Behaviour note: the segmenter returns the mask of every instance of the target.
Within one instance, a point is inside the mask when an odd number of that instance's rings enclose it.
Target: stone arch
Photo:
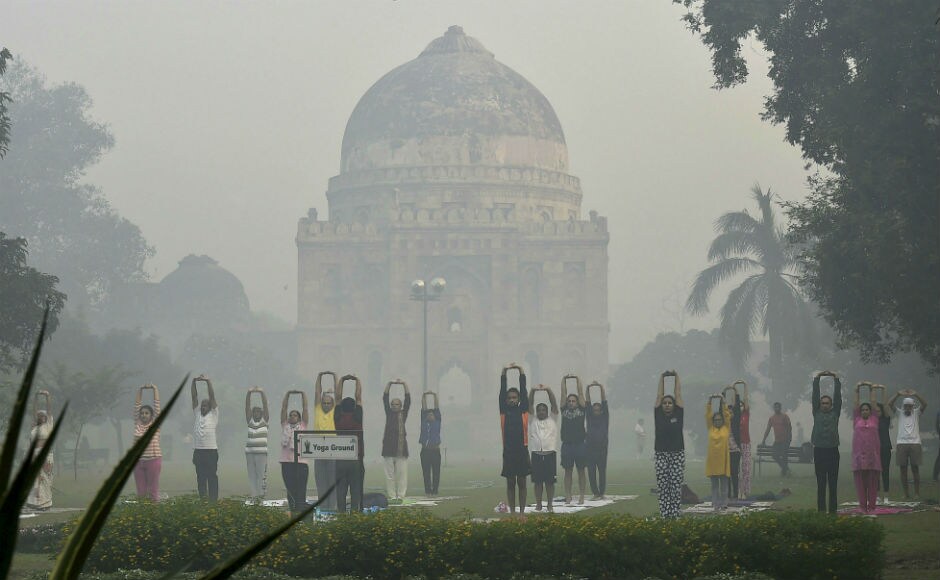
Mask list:
[[[437,375],[437,390],[442,407],[467,407],[471,405],[473,400],[473,380],[471,375],[466,369],[464,364],[458,359],[450,359],[443,367]]]

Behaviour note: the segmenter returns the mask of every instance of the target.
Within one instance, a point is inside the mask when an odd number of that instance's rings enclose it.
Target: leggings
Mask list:
[[[854,480],[860,508],[864,513],[870,513],[876,509],[879,472],[874,470],[860,470],[854,472]]]
[[[439,447],[432,447],[422,446],[420,457],[424,483],[425,495],[437,495],[439,487],[441,467],[441,452]]]
[[[589,446],[587,454],[587,470],[591,489],[594,496],[603,496],[606,491],[606,481],[607,459],[608,450],[606,445],[601,446]]]
[[[728,491],[728,497],[732,499],[737,499],[739,491],[739,476],[742,454],[738,451],[734,452],[730,452],[730,466],[731,470],[730,483]]]
[[[684,451],[655,451],[655,468],[657,484],[659,491],[659,505],[662,518],[678,518],[680,511],[682,486],[684,477],[685,455]]]
[[[347,492],[349,492],[350,500],[350,511],[354,513],[362,511],[364,468],[363,459],[357,460],[339,460],[335,461],[336,486],[335,495],[338,511],[342,513],[347,510]]]
[[[729,477],[722,475],[720,476],[710,476],[712,496],[712,505],[715,510],[727,507],[728,503],[728,497]]]
[[[892,453],[892,447],[883,447],[880,452],[881,454],[881,461],[882,471],[881,475],[882,483],[882,489],[885,494],[891,490],[889,490],[890,480],[890,464]]]
[[[251,498],[262,498],[266,495],[267,475],[267,467],[268,453],[246,453],[246,459],[250,492]]]
[[[217,471],[218,463],[218,449],[194,449],[193,454],[193,462],[196,470],[198,495],[202,498],[208,497],[213,502],[218,499],[218,489],[219,483]]]
[[[307,463],[281,462],[281,467],[282,475],[287,492],[287,496],[289,508],[292,513],[298,510],[302,510],[306,505],[306,491],[309,473],[309,469]]]
[[[740,497],[747,498],[751,493],[751,473],[753,464],[751,454],[751,447],[750,443],[740,443],[741,455],[740,478]]]
[[[833,514],[837,513],[837,493],[840,458],[839,447],[826,448],[820,447],[814,447],[814,466],[817,483],[817,508],[819,512],[827,512],[826,492],[828,488],[828,513]]]
[[[138,496],[148,498],[155,502],[159,500],[159,480],[162,464],[162,457],[157,457],[152,459],[138,461],[134,471],[135,482]]]

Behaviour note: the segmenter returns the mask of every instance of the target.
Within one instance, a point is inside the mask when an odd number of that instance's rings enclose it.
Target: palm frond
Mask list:
[[[756,232],[760,226],[759,222],[745,210],[735,212],[729,212],[719,217],[714,223],[714,228],[716,232],[724,233],[727,232],[744,232],[749,233]]]
[[[760,326],[763,315],[756,307],[758,300],[758,289],[763,283],[762,275],[754,275],[747,279],[730,293],[728,299],[722,309],[720,317],[721,321],[719,337],[728,349],[731,356],[735,363],[741,365],[748,359],[751,353],[751,338]]]
[[[714,239],[710,245],[708,253],[708,260],[711,262],[737,256],[745,256],[749,254],[753,254],[760,257],[763,252],[759,239],[753,232],[725,232],[720,234]]]
[[[760,212],[762,225],[769,231],[776,231],[776,221],[775,214],[773,210],[773,199],[774,195],[769,188],[765,194],[758,183],[751,187],[752,195],[758,205]]]
[[[761,264],[749,258],[727,258],[707,268],[698,274],[686,303],[687,310],[693,314],[700,314],[708,312],[708,301],[712,291],[723,282],[751,268],[761,268]]]

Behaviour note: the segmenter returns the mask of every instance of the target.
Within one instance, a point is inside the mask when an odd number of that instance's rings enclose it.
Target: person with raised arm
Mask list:
[[[218,449],[216,433],[219,422],[219,411],[211,381],[203,373],[191,381],[191,393],[194,416],[193,441],[194,446],[193,457],[193,463],[196,471],[198,495],[202,498],[207,498],[213,502],[217,500],[219,491],[218,468]],[[199,400],[197,388],[198,382],[204,382],[207,387],[207,398]]]
[[[729,499],[737,499],[739,495],[739,478],[742,452],[739,443],[741,434],[740,429],[741,405],[741,399],[736,387],[736,383],[725,388],[721,393],[724,400],[729,391],[733,393],[730,401],[725,401],[730,414],[729,454],[730,458],[730,472],[728,496]]]
[[[54,424],[52,409],[51,394],[46,390],[38,391],[34,400],[34,425],[30,432],[30,440],[35,442],[34,458],[38,454],[51,435]],[[52,507],[52,501],[54,468],[53,454],[50,449],[30,491],[26,503],[27,508],[37,511],[46,511]]]
[[[812,412],[814,421],[811,435],[814,457],[814,467],[817,485],[817,508],[819,512],[827,513],[827,489],[828,491],[828,513],[836,514],[838,505],[837,496],[840,461],[838,424],[841,414],[842,405],[841,382],[837,375],[830,371],[821,371],[814,376],[812,390]],[[821,395],[821,378],[827,376],[833,379],[833,396]]]
[[[855,397],[853,413],[852,468],[859,505],[862,512],[866,514],[872,513],[876,509],[877,500],[878,481],[881,469],[879,426],[879,419],[872,411],[874,399],[874,391],[870,389],[872,383],[860,382],[855,386]],[[871,401],[860,402],[860,391],[862,386],[868,386]]]
[[[137,495],[142,498],[147,498],[154,502],[159,501],[159,481],[162,465],[162,452],[160,446],[160,433],[158,429],[151,439],[135,467],[134,473]],[[143,436],[160,413],[160,401],[157,387],[152,384],[147,384],[140,387],[137,391],[133,417],[134,421],[134,441]],[[142,405],[143,392],[148,390],[152,392],[153,405]]]
[[[336,430],[334,417],[336,402],[335,395],[337,384],[337,375],[330,370],[318,373],[315,385],[314,412],[314,430],[328,432]],[[331,511],[336,511],[336,498],[335,493],[324,499],[323,496],[336,480],[336,462],[329,459],[314,459],[314,476],[318,498],[323,500],[320,505],[320,510]],[[331,376],[333,384],[330,391],[324,392],[322,382],[324,376]]]
[[[531,454],[531,468],[536,500],[535,511],[543,511],[543,490],[547,494],[547,511],[553,512],[553,501],[557,470],[558,427],[557,422],[559,411],[554,393],[546,385],[539,384],[529,398],[529,413],[535,415],[535,420],[530,420],[528,428],[528,444]],[[543,392],[547,394],[550,404],[542,403],[535,404],[535,399],[538,392]],[[549,412],[549,404],[551,408],[551,416]]]
[[[519,514],[524,513],[527,496],[527,477],[531,470],[528,448],[529,400],[526,385],[526,376],[521,367],[512,363],[502,369],[500,381],[499,406],[501,431],[503,447],[502,476],[506,478],[507,498],[510,514],[514,513],[517,499],[516,491],[518,488]],[[507,372],[513,368],[519,372],[519,387],[508,388]]]
[[[579,496],[578,504],[583,506],[586,486],[586,465],[587,461],[586,440],[586,404],[581,379],[573,375],[567,375],[562,379],[561,390],[561,398],[564,402],[564,406],[561,412],[561,464],[564,470],[565,503],[572,503],[573,473],[576,467],[578,474]],[[577,393],[568,395],[567,390],[567,382],[569,378],[576,379]]]
[[[383,436],[382,449],[382,455],[384,462],[387,496],[390,503],[402,504],[406,496],[408,480],[408,452],[406,428],[406,422],[411,403],[411,397],[407,384],[399,378],[386,384],[383,396],[383,405],[386,416],[386,422]],[[398,398],[390,399],[390,390],[393,384],[401,385],[404,390],[404,401]]]
[[[433,497],[438,495],[441,469],[441,450],[440,452],[442,419],[437,393],[429,391],[422,395],[421,428],[418,442],[421,446],[420,457],[426,497]],[[433,407],[427,407],[427,399],[429,395],[433,400]]]
[[[731,412],[725,405],[723,395],[716,393],[709,396],[706,406],[706,423],[708,427],[708,444],[705,465],[705,475],[711,480],[712,500],[713,511],[725,510],[728,506],[728,489],[730,477],[730,430]],[[719,407],[717,411],[713,409],[713,399],[719,399]]]
[[[362,511],[364,468],[364,453],[362,387],[361,382],[357,376],[350,374],[346,374],[336,383],[336,399],[340,401],[334,412],[334,419],[336,431],[341,433],[346,432],[356,435],[358,440],[358,460],[344,460],[335,462],[336,470],[336,487],[334,492],[338,511],[345,513],[347,504],[347,491],[350,497],[349,509],[353,513]],[[344,383],[351,380],[355,382],[355,390],[354,397],[343,397]]]
[[[922,448],[919,423],[920,417],[926,409],[927,405],[925,400],[913,389],[899,390],[889,401],[888,406],[897,418],[896,461],[900,469],[902,486],[905,499],[910,499],[910,492],[908,480],[908,466],[910,466],[914,483],[915,498],[919,499],[920,482],[919,467],[922,462]],[[897,401],[900,397],[904,397],[900,406],[895,406]]]
[[[245,414],[248,432],[245,450],[250,492],[250,496],[255,502],[262,499],[266,496],[268,449],[268,434],[269,412],[267,397],[261,387],[253,386],[247,392],[245,402]],[[252,405],[252,398],[256,393],[260,400],[260,405]]]
[[[305,460],[299,459],[295,453],[295,432],[308,430],[309,417],[306,393],[300,390],[288,390],[283,399],[280,418],[282,428],[280,461],[282,476],[287,493],[289,510],[292,515],[304,509],[306,505],[306,491],[309,475],[309,468]],[[289,409],[290,400],[292,395],[299,395],[301,399],[301,410]]]
[[[661,516],[665,518],[675,518],[679,516],[681,501],[681,492],[684,479],[685,455],[683,430],[684,424],[684,412],[681,394],[681,384],[675,369],[661,373],[654,408],[654,446],[655,470],[659,495],[659,505]],[[666,377],[674,377],[675,383],[674,395],[664,395]]]
[[[892,455],[892,443],[890,434],[891,422],[891,416],[887,409],[886,400],[886,386],[879,384],[871,385],[872,394],[874,403],[873,410],[878,418],[879,424],[879,432],[881,467],[881,486],[880,484],[881,497],[880,501],[884,503],[888,501],[888,494],[890,490],[890,463]],[[880,391],[880,403],[875,395],[875,391]]]
[[[767,426],[762,441],[761,446],[766,446],[767,437],[772,428],[774,435],[774,442],[772,448],[772,455],[774,460],[780,468],[781,472],[781,476],[787,476],[791,473],[788,464],[788,452],[790,444],[792,440],[792,425],[788,415],[782,412],[782,404],[776,401],[773,405],[774,414],[768,419]]]
[[[740,403],[740,418],[739,422],[740,438],[738,442],[741,452],[741,463],[739,487],[739,499],[746,499],[751,493],[752,458],[750,432],[749,427],[750,411],[748,385],[745,381],[737,380],[734,385],[742,384],[743,388],[743,393]]]
[[[606,491],[606,478],[609,437],[609,412],[605,387],[595,380],[587,386],[586,394],[586,459],[588,477],[594,500],[604,499]],[[591,401],[591,386],[598,386],[601,401]]]

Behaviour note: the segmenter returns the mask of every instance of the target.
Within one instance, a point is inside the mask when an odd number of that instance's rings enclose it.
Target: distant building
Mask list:
[[[583,220],[580,181],[568,173],[568,154],[562,127],[549,101],[526,79],[498,61],[476,40],[455,26],[429,44],[419,56],[384,75],[362,97],[348,121],[343,141],[340,173],[328,182],[328,217],[321,219],[314,208],[298,223],[298,370],[308,378],[325,369],[359,373],[373,392],[393,377],[403,377],[419,392],[422,373],[422,305],[409,300],[411,280],[441,276],[448,281],[441,300],[429,307],[429,387],[440,392],[442,404],[482,409],[492,407],[500,366],[515,361],[526,368],[532,383],[544,382],[556,388],[567,371],[604,381],[608,373],[608,236],[606,219],[593,212]]]

